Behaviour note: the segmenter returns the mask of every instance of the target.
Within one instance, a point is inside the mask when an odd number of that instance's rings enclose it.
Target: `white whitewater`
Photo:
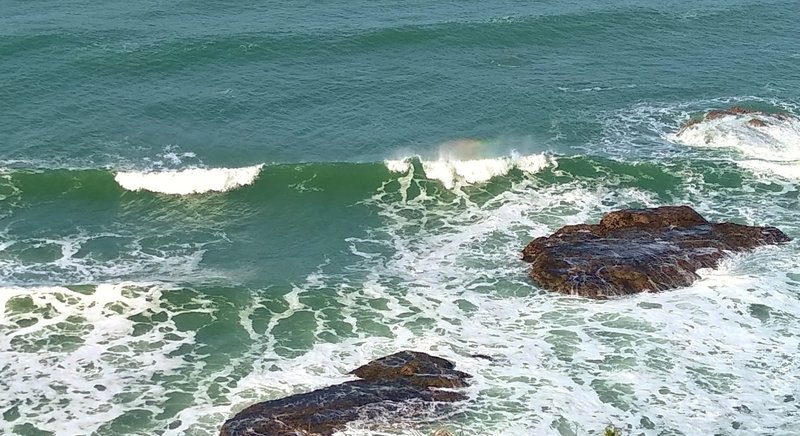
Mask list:
[[[26,398],[26,402],[0,404],[0,411],[17,407],[22,416],[34,416],[38,427],[56,434],[108,433],[106,423],[130,418],[132,410],[173,416],[163,435],[218,435],[220,423],[252,403],[315,389],[350,379],[346,372],[371,359],[403,349],[424,351],[457,361],[458,369],[474,374],[469,400],[458,406],[458,414],[438,418],[434,426],[452,428],[456,434],[595,434],[610,422],[637,434],[737,434],[732,422],[754,434],[794,434],[795,397],[800,375],[795,357],[800,341],[796,334],[799,312],[796,249],[772,247],[732,259],[690,287],[669,292],[599,302],[539,292],[526,278],[526,266],[516,259],[520,244],[566,225],[596,220],[603,212],[634,204],[658,206],[660,197],[644,189],[615,187],[602,180],[576,180],[545,186],[525,177],[486,203],[452,202],[437,196],[409,194],[397,202],[396,184],[383,185],[368,202],[383,219],[380,227],[348,240],[352,252],[362,258],[343,271],[320,267],[290,289],[265,326],[253,315],[277,304],[267,293],[254,292],[235,297],[247,300],[239,307],[220,306],[218,296],[166,284],[121,282],[89,287],[0,287],[0,361],[9,363],[5,385],[8,399]],[[207,365],[196,357],[206,348],[205,332],[181,327],[181,317],[227,320],[226,327],[251,338],[249,351],[221,366]],[[431,434],[423,423],[355,422],[338,434],[350,436]],[[314,344],[289,356],[280,352],[281,335],[302,314]],[[792,215],[769,194],[751,196],[753,215],[747,222],[775,222],[775,216],[790,220]],[[338,305],[335,318],[313,302],[321,292],[330,292]],[[704,202],[698,208],[704,216],[731,216],[729,206]],[[52,335],[81,338],[70,347],[41,342]],[[19,421],[0,420],[0,434],[12,434]],[[170,396],[186,399],[182,409],[167,409]],[[495,363],[468,357],[474,352],[494,356]],[[138,331],[140,319],[153,327]],[[340,334],[343,325],[352,333]]]
[[[115,179],[118,184],[126,190],[137,191],[144,190],[152,192],[176,195],[198,194],[212,192],[224,192],[244,186],[252,184],[260,173],[264,165],[260,164],[252,166],[236,168],[196,168],[177,170],[134,172],[120,172],[116,174]]]
[[[444,155],[437,160],[419,160],[426,178],[440,181],[444,187],[451,190],[459,186],[489,182],[492,178],[508,174],[514,168],[526,173],[534,174],[548,167],[556,166],[556,160],[547,154],[521,155],[512,153],[511,155],[495,158],[469,159],[457,159]],[[386,160],[385,165],[391,172],[406,173],[413,170],[412,157],[398,160]]]
[[[124,283],[106,284],[80,290],[60,286],[28,287],[0,287],[0,306],[7,309],[0,312],[0,327],[17,326],[0,336],[0,360],[5,364],[4,398],[25,398],[28,404],[20,402],[24,415],[27,407],[35,407],[38,418],[51,433],[68,435],[102,433],[102,425],[123,415],[130,407],[145,408],[163,399],[164,391],[153,379],[171,374],[186,363],[174,354],[180,347],[193,343],[193,332],[181,332],[169,318],[159,328],[133,335],[135,324],[131,316],[158,311],[162,295],[168,288],[153,284]],[[63,347],[53,343],[32,345],[42,337],[58,332],[68,335],[79,325],[83,328],[74,346]],[[16,422],[0,419],[0,434],[17,434]],[[62,391],[69,406],[42,400],[53,396]],[[38,310],[32,311],[12,308],[27,304]],[[122,397],[132,400],[133,404],[118,401]],[[0,400],[3,411],[10,406]],[[159,344],[149,348],[143,344]]]
[[[737,164],[758,174],[773,174],[789,179],[800,179],[800,119],[790,115],[779,116],[757,113],[727,115],[712,119],[707,119],[683,129],[668,138],[676,142],[693,147],[736,150],[743,159],[737,159]]]

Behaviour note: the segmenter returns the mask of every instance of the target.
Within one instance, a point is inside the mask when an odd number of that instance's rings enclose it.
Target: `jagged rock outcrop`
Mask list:
[[[595,298],[651,291],[660,291],[689,285],[700,277],[696,274],[697,269],[716,267],[728,252],[746,251],[762,245],[786,242],[790,239],[777,228],[748,226],[730,223],[710,223],[688,206],[666,206],[652,209],[633,209],[611,212],[603,216],[599,224],[586,224],[565,226],[550,236],[533,239],[523,250],[523,260],[531,263],[530,276],[537,285],[549,290]]]
[[[423,413],[450,403],[466,399],[464,394],[451,390],[442,390],[437,388],[459,388],[467,386],[468,374],[454,369],[454,364],[448,360],[416,351],[402,351],[370,362],[350,372],[361,379],[330,386],[310,392],[255,404],[243,410],[224,423],[219,436],[305,436],[330,435],[351,421],[392,414],[406,416]]]

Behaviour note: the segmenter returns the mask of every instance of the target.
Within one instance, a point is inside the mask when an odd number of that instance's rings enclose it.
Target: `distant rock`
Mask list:
[[[243,410],[224,423],[219,436],[303,436],[330,435],[339,429],[343,429],[348,422],[360,419],[391,415],[406,417],[426,412],[467,398],[462,393],[437,388],[461,388],[467,386],[468,374],[454,369],[454,364],[448,360],[416,351],[403,351],[370,362],[352,371],[359,379],[305,393],[255,404]]]
[[[708,121],[718,119],[729,116],[741,116],[752,117],[747,122],[748,125],[754,127],[765,127],[769,125],[769,119],[781,121],[789,119],[789,114],[785,112],[780,112],[770,113],[738,106],[733,106],[727,109],[722,109],[712,110],[708,112],[701,118],[692,118],[684,123],[678,133],[679,136],[683,131],[704,121]]]
[[[728,223],[710,223],[688,206],[666,206],[657,208],[620,210],[604,215],[599,224],[585,224],[565,226],[550,236],[533,239],[523,250],[523,260],[532,264],[529,275],[537,285],[548,290],[594,298],[638,293],[648,291],[660,291],[689,285],[700,277],[696,274],[697,269],[716,267],[727,253],[749,250],[762,245],[783,243],[791,240],[775,227],[757,227]]]
[[[761,112],[755,110],[746,108],[739,106],[734,106],[728,109],[716,110],[709,111],[705,116],[705,120],[711,120],[719,118],[726,116],[732,116],[750,114],[756,114]]]

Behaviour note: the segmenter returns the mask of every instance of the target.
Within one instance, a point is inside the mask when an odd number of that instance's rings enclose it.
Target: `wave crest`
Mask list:
[[[548,167],[555,166],[556,160],[547,154],[525,155],[511,154],[513,155],[496,158],[474,159],[462,160],[443,157],[437,160],[419,160],[426,178],[439,181],[448,189],[453,189],[459,186],[486,182],[495,177],[504,175],[513,169],[517,169],[526,173],[534,174]],[[412,158],[406,158],[398,160],[385,160],[385,165],[392,172],[408,172],[413,170]]]
[[[144,190],[152,192],[176,195],[185,195],[212,192],[225,192],[243,186],[252,184],[261,172],[264,164],[254,166],[235,168],[195,168],[180,170],[173,170],[154,172],[118,172],[115,176],[115,180],[122,188],[132,191],[139,191]]]

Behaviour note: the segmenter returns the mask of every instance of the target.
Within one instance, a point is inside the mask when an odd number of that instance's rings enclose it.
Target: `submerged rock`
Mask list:
[[[750,114],[756,114],[761,112],[752,109],[746,108],[739,106],[733,106],[729,109],[713,110],[708,112],[705,116],[705,120],[710,120],[720,118],[726,116],[732,116]]]
[[[454,369],[454,364],[447,360],[420,352],[403,351],[370,362],[352,371],[359,379],[305,393],[255,404],[243,410],[224,423],[219,436],[280,436],[331,435],[352,420],[375,418],[389,414],[408,416],[424,413],[448,403],[464,400],[465,396],[459,392],[436,389],[466,387],[469,374]]]
[[[747,125],[758,128],[770,125],[769,120],[774,121],[783,121],[789,119],[789,114],[785,112],[780,112],[770,113],[738,106],[733,106],[728,109],[722,109],[712,110],[708,112],[701,118],[692,118],[684,123],[678,133],[679,135],[689,128],[697,125],[704,121],[714,120],[730,116],[750,118],[747,122]]]
[[[667,206],[658,208],[621,210],[605,214],[599,224],[586,224],[565,226],[550,236],[533,239],[523,250],[523,260],[532,263],[529,276],[541,287],[549,290],[595,298],[651,291],[660,291],[689,285],[700,277],[696,274],[697,269],[716,267],[728,252],[744,251],[763,245],[785,242],[791,240],[775,227],[757,227],[728,223],[710,223],[688,206]]]
[[[757,118],[753,118],[748,121],[748,125],[752,126],[753,127],[766,127],[767,123],[761,119]]]

